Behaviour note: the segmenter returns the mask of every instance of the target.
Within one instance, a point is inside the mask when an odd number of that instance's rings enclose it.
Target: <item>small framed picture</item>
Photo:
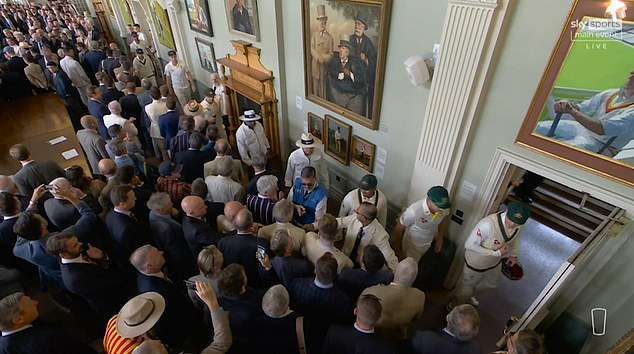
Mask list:
[[[325,115],[325,129],[324,133],[325,135],[323,141],[325,145],[325,152],[336,160],[345,165],[349,165],[350,143],[352,127],[349,125],[329,115]]]
[[[308,132],[309,132],[315,137],[323,141],[324,121],[324,119],[314,114],[309,112],[307,121],[308,125]]]
[[[213,44],[207,41],[200,39],[196,37],[195,39],[197,47],[198,54],[202,68],[210,72],[217,72],[215,52],[214,49]]]
[[[352,147],[351,155],[351,159],[354,164],[365,170],[369,172],[373,172],[374,158],[375,160],[376,145],[356,135],[352,135],[351,145]]]
[[[211,37],[213,36],[213,32],[210,15],[208,2],[205,0],[185,0],[189,22],[189,27],[193,30]]]

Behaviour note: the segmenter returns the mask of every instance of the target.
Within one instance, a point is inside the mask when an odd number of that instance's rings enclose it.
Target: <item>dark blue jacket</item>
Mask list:
[[[63,100],[77,94],[76,89],[72,86],[72,82],[64,71],[60,69],[55,75],[54,79],[56,92]]]
[[[93,116],[97,118],[98,128],[99,133],[104,139],[109,140],[111,139],[108,133],[103,120],[104,115],[110,114],[108,109],[102,102],[90,99],[88,101],[88,106],[89,113]]]
[[[159,127],[161,136],[165,137],[166,143],[166,147],[169,151],[172,138],[178,134],[179,127],[178,129],[179,114],[175,111],[169,111],[159,116]]]

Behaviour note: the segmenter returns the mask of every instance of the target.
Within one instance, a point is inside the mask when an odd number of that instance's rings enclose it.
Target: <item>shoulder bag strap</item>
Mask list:
[[[307,354],[305,342],[305,340],[303,328],[303,316],[298,316],[296,319],[296,334],[297,336],[299,353],[302,354]]]

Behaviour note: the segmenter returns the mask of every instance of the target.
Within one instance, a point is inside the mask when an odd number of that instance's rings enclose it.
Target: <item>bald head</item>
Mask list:
[[[230,201],[225,204],[224,210],[224,214],[227,220],[233,223],[239,211],[243,209],[245,207],[238,201]]]
[[[108,108],[111,113],[111,114],[115,114],[117,115],[121,114],[122,109],[120,103],[117,101],[112,101],[108,104]]]
[[[227,140],[225,139],[219,139],[215,142],[214,149],[218,156],[223,156],[227,154],[229,149],[229,145]]]
[[[84,129],[92,130],[96,130],[97,128],[97,118],[91,115],[86,115],[81,118],[80,122],[81,124]]]
[[[115,162],[111,159],[103,159],[99,161],[98,166],[99,170],[101,174],[107,177],[111,177],[115,175],[117,170]]]
[[[251,212],[245,208],[240,210],[237,214],[235,218],[234,224],[239,232],[251,232],[253,224],[253,218]]]
[[[198,196],[187,196],[181,201],[181,206],[186,215],[190,217],[200,217],[206,215],[206,206],[203,199]]]

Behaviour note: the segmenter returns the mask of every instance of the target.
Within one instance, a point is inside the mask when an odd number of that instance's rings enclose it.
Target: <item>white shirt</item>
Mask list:
[[[312,166],[316,169],[318,182],[322,184],[327,189],[329,189],[329,178],[327,166],[324,160],[322,153],[316,149],[313,152],[310,157],[306,156],[301,148],[298,148],[289,155],[285,178],[285,187],[291,187],[297,177],[300,177],[301,171],[305,166]]]
[[[366,199],[361,193],[361,201],[359,201],[359,187],[349,192],[344,198],[342,202],[338,216],[341,217],[354,214],[357,207],[363,202],[367,202],[376,206],[378,214],[377,218],[384,227],[386,226],[387,212],[387,200],[383,192],[377,189],[372,197]]]
[[[225,88],[224,84],[220,83],[216,84],[212,83],[212,88],[214,91],[216,95],[216,97],[220,97],[220,98],[222,105],[222,115],[228,115],[228,96],[225,92]]]
[[[188,71],[180,62],[174,65],[169,61],[166,66],[164,71],[165,75],[170,77],[173,88],[185,88],[189,87],[189,82],[186,74]]]
[[[270,147],[270,145],[264,131],[262,124],[255,122],[256,123],[253,129],[250,128],[244,123],[240,125],[236,132],[236,139],[239,152],[242,162],[249,166],[252,166],[252,156],[258,155],[267,156],[267,152]]]
[[[87,264],[91,263],[87,261],[82,257],[84,256],[80,254],[78,257],[70,259],[62,258],[61,259],[61,263],[63,264],[82,263]]]
[[[135,137],[138,135],[138,131],[135,125],[128,120],[118,115],[112,114],[104,115],[103,119],[106,129],[115,124],[117,124],[126,130],[131,135]]]
[[[159,122],[159,116],[167,112],[167,109],[165,103],[159,100],[153,100],[153,102],[145,106],[145,111],[147,115],[150,120],[150,136],[153,138],[163,138],[160,133]]]
[[[407,229],[405,233],[405,240],[412,243],[416,246],[421,247],[425,246],[431,243],[438,230],[439,225],[443,220],[446,214],[442,214],[434,217],[427,206],[426,198],[414,203],[407,208],[399,218],[399,223],[405,226]]]

